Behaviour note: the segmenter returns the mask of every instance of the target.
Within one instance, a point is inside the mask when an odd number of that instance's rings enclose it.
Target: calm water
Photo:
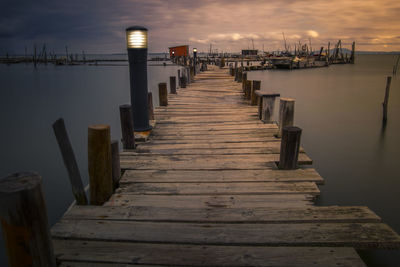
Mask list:
[[[129,71],[127,66],[114,67],[100,66],[40,66],[35,70],[32,65],[19,64],[10,66],[0,65],[0,79],[1,83],[0,98],[0,121],[1,125],[0,152],[0,178],[17,171],[32,170],[39,172],[43,179],[43,185],[50,224],[53,225],[61,217],[73,200],[69,181],[56,140],[53,133],[52,123],[60,117],[64,118],[71,142],[75,152],[84,184],[88,184],[87,151],[87,126],[93,124],[110,124],[112,139],[121,139],[119,115],[119,105],[130,102]],[[169,76],[177,75],[177,67],[148,66],[148,85],[153,94],[153,102],[158,104],[158,82],[169,82]],[[0,240],[0,266],[7,266],[5,255],[3,240]]]
[[[400,128],[400,121],[397,117],[400,113],[399,77],[393,80],[390,94],[388,122],[385,133],[381,131],[381,105],[384,95],[386,76],[390,74],[394,60],[394,56],[358,56],[356,65],[338,65],[327,68],[287,71],[262,71],[249,73],[248,78],[262,80],[262,89],[280,92],[283,97],[292,97],[296,99],[295,124],[303,129],[302,144],[314,162],[314,166],[327,182],[321,187],[322,195],[318,201],[321,205],[368,205],[392,227],[400,233],[400,217],[397,206],[400,199],[400,172],[396,165],[399,159],[396,152],[400,151],[400,142],[396,139]],[[127,66],[40,66],[36,71],[31,65],[21,65],[10,66],[0,65],[0,122],[3,126],[1,131],[0,178],[15,171],[28,170],[38,171],[42,176],[50,223],[54,225],[73,200],[68,179],[51,125],[59,116],[64,118],[85,184],[88,182],[87,157],[87,125],[102,123],[111,125],[112,139],[121,139],[118,105],[129,102],[129,79]],[[154,103],[158,103],[157,83],[169,81],[169,76],[176,75],[177,67],[158,67],[149,67],[149,89],[153,91]],[[361,253],[371,266],[399,266],[400,257],[398,252]],[[6,265],[2,240],[0,240],[0,266]]]
[[[385,132],[381,130],[382,102],[384,97],[386,81],[386,76],[391,75],[394,60],[394,56],[386,55],[359,55],[355,65],[335,65],[325,68],[287,71],[281,70],[250,72],[248,79],[261,80],[262,90],[280,92],[281,96],[295,98],[295,124],[303,129],[302,138],[302,145],[314,161],[314,166],[327,183],[320,187],[322,191],[318,203],[322,205],[367,205],[380,216],[392,227],[400,233],[400,217],[398,204],[400,200],[400,178],[399,159],[400,143],[399,139],[400,125],[400,79],[396,76],[392,81],[389,103],[388,120]],[[384,252],[360,253],[370,266],[400,266],[400,252]]]

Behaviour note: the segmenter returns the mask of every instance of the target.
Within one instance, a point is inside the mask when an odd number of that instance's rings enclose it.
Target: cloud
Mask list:
[[[319,36],[318,32],[312,30],[308,30],[307,33],[307,35],[311,37],[316,38]]]
[[[274,50],[283,48],[283,31],[289,44],[308,42],[308,38],[312,37],[314,46],[326,45],[328,41],[335,42],[341,38],[344,44],[349,44],[354,40],[360,44],[357,49],[392,50],[400,50],[400,41],[398,37],[400,30],[400,0],[337,0],[333,1],[311,0],[289,0],[273,1],[251,0],[247,1],[231,0],[214,1],[210,0],[195,1],[179,0],[88,0],[84,1],[72,0],[33,1],[29,0],[3,0],[0,4],[0,53],[24,50],[24,46],[32,47],[34,43],[40,44],[45,43],[56,50],[63,51],[66,44],[72,50],[85,50],[93,53],[125,51],[125,28],[132,25],[143,25],[149,29],[149,51],[165,51],[167,47],[179,44],[196,45],[199,50],[208,50],[210,43],[222,50],[238,51],[254,44],[255,48]]]

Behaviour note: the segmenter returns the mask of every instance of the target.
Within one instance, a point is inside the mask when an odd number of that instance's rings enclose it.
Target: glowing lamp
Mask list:
[[[197,48],[193,48],[193,52],[194,66],[194,75],[196,75],[197,61]]]
[[[127,29],[126,28],[126,32],[127,48],[129,49],[134,48],[132,49],[139,48],[147,48],[148,46],[148,40],[147,29],[143,27],[138,26],[134,26]]]
[[[139,26],[134,26],[126,29],[126,36],[128,55],[130,78],[131,106],[134,129],[135,132],[141,132],[151,130],[152,128],[149,123],[148,104],[147,69],[147,59],[148,37],[148,32],[146,28]]]

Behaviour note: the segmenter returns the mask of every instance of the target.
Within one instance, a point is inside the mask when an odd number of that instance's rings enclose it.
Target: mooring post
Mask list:
[[[280,94],[276,93],[272,93],[264,92],[259,90],[254,92],[259,98],[259,102],[258,100],[259,106],[259,110],[258,108],[259,114],[259,118],[265,123],[272,123],[273,121],[273,117],[275,101],[276,97],[280,97]]]
[[[178,84],[180,88],[181,86],[181,80],[180,69],[177,70],[178,74]]]
[[[6,244],[9,267],[30,266],[37,266],[52,267],[56,266],[53,247],[50,233],[46,208],[41,183],[41,178],[39,174],[34,172],[23,172],[16,173],[0,179],[0,216],[5,244]]]
[[[251,90],[252,84],[251,80],[246,80],[245,83],[245,87],[244,91],[245,99],[250,100],[251,98]]]
[[[293,126],[294,122],[294,112],[295,100],[291,98],[281,98],[280,101],[279,111],[279,115],[278,132],[277,137],[281,137],[282,135],[282,131],[283,127],[288,126]]]
[[[152,92],[148,92],[148,106],[149,116],[149,120],[154,120],[154,110],[153,101]]]
[[[61,118],[54,122],[52,126],[61,152],[64,164],[67,170],[70,181],[72,187],[72,191],[78,205],[87,205],[88,203],[86,195],[82,181],[78,165],[74,154],[73,149],[68,136],[65,125],[64,120]]]
[[[297,169],[298,157],[300,146],[301,132],[303,131],[299,127],[291,126],[284,126],[282,132],[282,136],[280,154],[279,169],[288,170]]]
[[[132,114],[131,110],[131,106],[130,104],[126,104],[124,105],[120,105],[119,110],[120,108],[120,115],[121,129],[122,137],[123,149],[135,149],[134,131],[133,124]]]
[[[181,82],[181,88],[186,88],[186,86],[187,80],[184,72],[182,73]]]
[[[387,80],[386,84],[385,95],[384,102],[382,103],[383,107],[383,123],[386,123],[387,121],[387,112],[388,106],[389,94],[391,82],[392,77],[391,76],[387,76]]]
[[[190,69],[190,78],[191,82],[194,82],[194,74],[195,76],[194,71],[194,66],[191,66]]]
[[[113,192],[112,168],[111,149],[110,126],[106,125],[92,125],[88,127],[88,160],[90,187],[90,205],[101,205],[107,201]]]
[[[158,84],[159,90],[159,106],[167,106],[168,104],[168,97],[167,84],[165,83],[160,83]]]
[[[170,76],[170,93],[172,94],[176,94],[176,77],[174,76]]]
[[[253,106],[257,105],[258,97],[256,94],[256,91],[260,90],[261,86],[261,81],[257,80],[253,80],[252,82],[251,97],[251,105]]]
[[[244,91],[246,87],[244,86],[246,86],[247,76],[247,72],[242,71],[242,90]]]
[[[113,187],[114,192],[116,188],[118,188],[121,175],[120,161],[119,152],[119,142],[116,140],[112,140],[111,142],[111,146],[112,166],[112,173]]]

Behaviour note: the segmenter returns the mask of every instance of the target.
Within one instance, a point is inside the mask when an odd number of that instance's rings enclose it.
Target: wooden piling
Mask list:
[[[242,80],[241,78],[242,84],[242,90],[244,91],[246,87],[244,86],[246,86],[247,76],[247,72],[242,71]]]
[[[119,106],[120,111],[120,115],[121,129],[122,137],[123,149],[135,149],[134,131],[133,126],[133,117],[131,109],[131,105],[127,104]]]
[[[0,214],[3,234],[7,250],[7,254],[10,267],[31,266],[52,267],[56,266],[51,237],[49,227],[47,213],[41,183],[41,178],[38,173],[30,172],[14,173],[0,180]]]
[[[387,121],[387,112],[388,106],[389,94],[391,82],[392,77],[391,76],[387,76],[387,80],[386,84],[385,95],[384,102],[382,103],[383,109],[383,123],[386,123]]]
[[[280,153],[279,169],[288,170],[297,169],[298,156],[300,147],[300,142],[301,134],[302,130],[298,127],[292,126],[284,126],[282,132],[282,137]]]
[[[293,126],[294,122],[294,110],[295,100],[290,98],[281,98],[280,101],[279,111],[279,115],[278,130],[277,137],[281,137],[282,135],[282,131],[283,127],[288,126]]]
[[[88,203],[77,162],[74,154],[73,149],[68,136],[65,125],[64,121],[61,117],[60,119],[53,123],[52,127],[58,143],[62,156],[64,164],[67,170],[71,185],[73,194],[78,205],[87,205]]]
[[[191,79],[190,71],[190,67],[186,67],[185,70],[186,68],[186,83],[189,84],[192,82]]]
[[[170,93],[172,94],[176,94],[176,77],[174,76],[170,76]]]
[[[113,190],[114,190],[119,187],[119,182],[121,175],[120,161],[119,152],[119,142],[116,140],[112,140],[111,144],[111,148],[112,168],[112,174],[113,186]]]
[[[260,90],[261,86],[261,81],[257,80],[253,80],[252,82],[251,97],[251,105],[253,106],[257,105],[258,101],[258,96],[256,95],[256,91],[259,90]]]
[[[159,106],[167,106],[168,104],[168,97],[167,84],[165,83],[160,83],[158,84],[159,90]]]
[[[265,123],[272,123],[273,121],[273,117],[275,101],[276,97],[280,96],[281,95],[277,93],[273,93],[263,92],[259,90],[254,92],[259,98],[259,102],[258,100],[259,105],[259,109],[258,110],[259,114],[259,118]]]
[[[251,95],[252,81],[250,80],[246,80],[245,83],[245,87],[244,91],[245,99],[249,100],[251,99]]]
[[[180,69],[177,70],[178,76],[178,83],[179,87],[183,86],[181,84],[181,78],[180,71],[181,73]]]
[[[112,168],[111,151],[110,128],[108,125],[92,125],[88,127],[88,161],[90,184],[90,205],[101,205],[109,199],[113,192]]]
[[[194,66],[190,66],[190,81],[191,83],[194,82]]]
[[[154,120],[154,108],[153,101],[152,92],[148,92],[148,106],[149,120]]]

